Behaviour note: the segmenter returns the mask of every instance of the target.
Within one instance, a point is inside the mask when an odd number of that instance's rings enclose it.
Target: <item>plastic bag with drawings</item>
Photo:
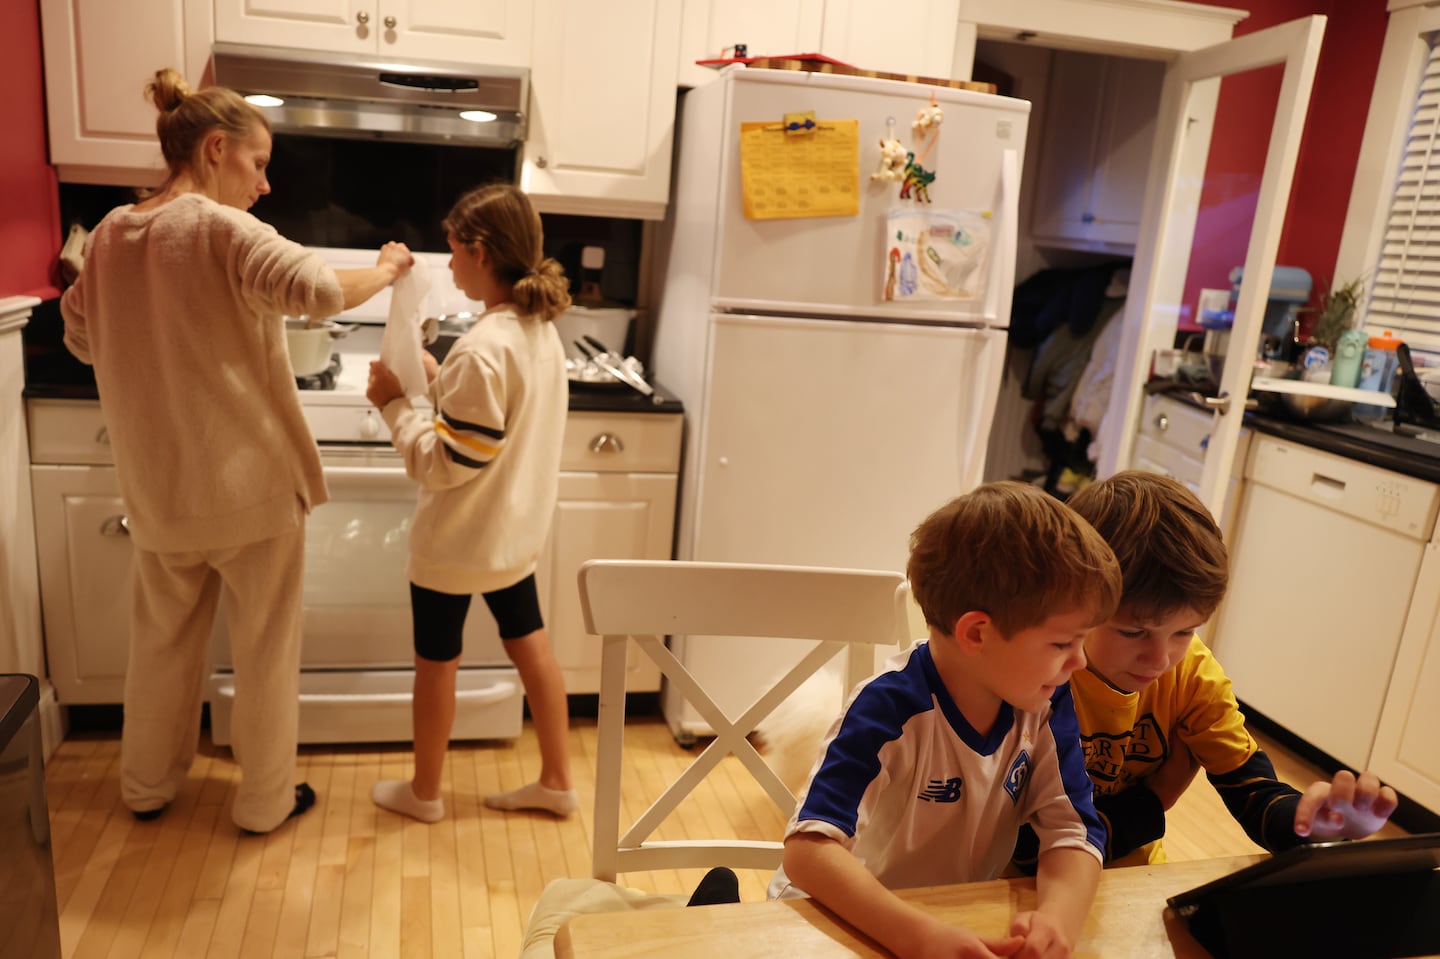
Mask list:
[[[938,211],[894,210],[886,216],[886,263],[884,269],[884,300],[926,299],[974,299],[983,297],[987,286],[991,240],[991,220],[979,211],[961,210]]]
[[[397,377],[408,398],[426,395],[427,384],[422,357],[421,326],[424,318],[423,313],[430,285],[426,265],[417,259],[408,273],[393,284],[390,306],[380,348],[380,359]]]

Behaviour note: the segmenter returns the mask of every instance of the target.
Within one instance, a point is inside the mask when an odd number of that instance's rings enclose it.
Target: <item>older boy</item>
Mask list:
[[[1023,483],[994,483],[951,501],[923,521],[913,534],[907,572],[915,598],[926,619],[930,633],[856,690],[822,745],[821,756],[786,832],[783,865],[769,887],[772,898],[809,894],[899,956],[1066,956],[1078,937],[1098,881],[1104,836],[1093,806],[1066,680],[1085,663],[1082,642],[1087,630],[1114,612],[1120,585],[1118,564],[1100,536],[1056,500]],[[948,926],[897,898],[894,889],[995,878],[1007,863],[1020,823],[1032,822],[1041,840],[1037,909],[1013,917],[1008,938],[981,937],[964,928]]]
[[[1189,784],[1198,762],[1250,839],[1275,853],[1312,839],[1363,838],[1380,828],[1397,807],[1396,793],[1368,772],[1358,776],[1343,770],[1301,792],[1277,780],[1272,763],[1247,731],[1227,676],[1195,633],[1219,605],[1228,583],[1228,561],[1222,534],[1203,504],[1182,483],[1148,472],[1123,472],[1083,488],[1068,503],[1104,537],[1117,556],[1124,574],[1124,590],[1118,612],[1090,633],[1085,642],[1089,666],[1074,675],[1071,685],[1096,806],[1109,828],[1108,865],[1164,862],[1165,813]],[[1034,840],[1023,835],[1016,859],[1023,867]]]

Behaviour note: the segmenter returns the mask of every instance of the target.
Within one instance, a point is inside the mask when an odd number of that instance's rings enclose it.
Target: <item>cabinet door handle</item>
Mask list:
[[[1154,422],[1157,429],[1162,432],[1168,430],[1170,423],[1168,415],[1164,413],[1160,413],[1155,417]]]
[[[356,21],[360,26],[364,26],[368,24],[370,18],[368,12],[362,10],[356,13]]]
[[[397,19],[393,16],[388,16],[384,18],[383,23],[387,30],[394,30],[397,24]]]
[[[624,444],[619,436],[608,432],[604,432],[595,436],[589,444],[589,450],[593,453],[622,453],[624,449]]]
[[[106,426],[102,425],[97,431],[94,438],[94,442],[101,445],[109,445],[108,429]]]
[[[100,527],[100,533],[105,536],[129,536],[128,517],[122,514],[108,517],[102,523]]]

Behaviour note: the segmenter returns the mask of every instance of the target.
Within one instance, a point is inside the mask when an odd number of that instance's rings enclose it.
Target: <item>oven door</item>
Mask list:
[[[409,589],[406,573],[408,536],[417,488],[405,473],[401,459],[391,447],[321,447],[330,501],[312,511],[307,520],[304,568],[304,608],[301,677],[301,742],[405,741],[411,738],[410,701],[414,660]],[[476,596],[467,619],[457,689],[456,739],[512,738],[520,734],[523,690],[499,640],[497,628],[482,599]],[[228,744],[228,712],[234,696],[228,641],[222,625],[217,631],[211,691],[212,735],[217,743]]]

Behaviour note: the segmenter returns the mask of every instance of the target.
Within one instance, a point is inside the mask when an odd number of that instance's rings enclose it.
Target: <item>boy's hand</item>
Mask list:
[[[1071,947],[1062,931],[1052,918],[1038,911],[1016,913],[1012,920],[1011,934],[1024,937],[1022,948],[1014,954],[1015,959],[1069,959],[1072,953]]]
[[[900,954],[906,959],[1009,959],[1019,954],[1019,950],[1025,945],[1025,939],[1016,934],[1006,938],[981,937],[968,929],[935,921],[916,931],[916,938]]]
[[[1347,769],[1335,773],[1331,782],[1316,782],[1306,789],[1297,805],[1294,826],[1296,835],[1316,840],[1365,838],[1381,828],[1398,806],[1398,798],[1392,787],[1382,785],[1377,776],[1367,771],[1358,777]]]
[[[1193,754],[1179,737],[1171,735],[1171,753],[1154,773],[1140,781],[1160,799],[1165,810],[1170,810],[1188,788],[1199,768],[1199,764]]]

